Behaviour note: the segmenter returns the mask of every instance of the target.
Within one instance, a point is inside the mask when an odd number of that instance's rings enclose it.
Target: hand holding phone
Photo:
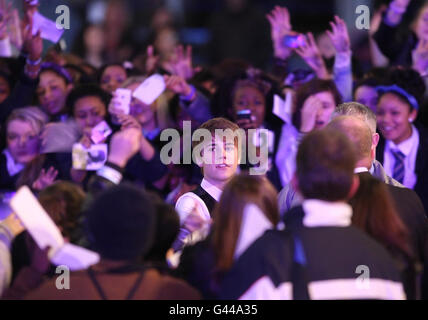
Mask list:
[[[305,45],[306,43],[305,36],[301,34],[292,35],[288,34],[290,35],[286,35],[283,39],[283,43],[285,47],[292,48],[297,48]]]
[[[251,121],[252,121],[252,115],[251,110],[245,109],[247,110],[241,110],[237,112],[236,116],[237,120],[240,120],[247,119]]]
[[[114,109],[122,111],[123,114],[129,114],[130,112],[130,105],[132,97],[132,91],[129,89],[123,88],[119,88],[115,90],[114,95]]]

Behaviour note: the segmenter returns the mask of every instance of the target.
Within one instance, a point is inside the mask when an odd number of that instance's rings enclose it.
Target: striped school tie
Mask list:
[[[405,156],[402,152],[397,149],[398,150],[392,150],[391,152],[395,160],[394,166],[393,169],[393,175],[392,177],[398,181],[398,182],[403,183],[405,171],[404,162]]]

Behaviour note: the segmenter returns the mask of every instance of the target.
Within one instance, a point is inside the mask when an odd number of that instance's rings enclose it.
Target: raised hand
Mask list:
[[[21,49],[23,45],[22,32],[22,28],[21,21],[19,17],[19,14],[17,9],[13,9],[11,15],[12,16],[10,26],[11,26],[9,35],[11,43],[18,49],[21,50]]]
[[[195,71],[193,67],[192,58],[192,47],[188,44],[184,50],[184,45],[178,45],[175,49],[175,53],[174,58],[171,63],[173,74],[181,77],[187,80],[193,77]]]
[[[412,52],[412,59],[413,69],[414,69],[419,72],[422,76],[424,76],[428,74],[428,40],[426,40],[420,39],[416,47]]]
[[[140,123],[131,115],[123,114],[124,113],[122,113],[116,114],[116,116],[118,121],[121,125],[121,130],[127,129],[130,128],[134,128],[140,130],[142,130]]]
[[[185,96],[189,95],[191,93],[192,89],[185,79],[183,77],[176,75],[170,75],[172,76],[165,75],[164,78],[166,88],[172,91],[177,94]]]
[[[322,103],[319,99],[312,95],[307,98],[304,103],[301,112],[301,122],[300,129],[299,127],[300,132],[307,133],[311,131],[315,128],[316,118],[318,111],[323,107]]]
[[[46,172],[45,169],[42,169],[40,174],[36,181],[33,182],[32,188],[39,191],[42,190],[53,183],[55,180],[58,174],[58,172],[54,167],[50,167]]]
[[[308,33],[305,40],[306,40],[304,44],[299,47],[295,49],[296,53],[300,55],[309,66],[313,69],[319,79],[330,79],[331,77],[327,70],[326,66],[323,59],[319,49],[315,41],[314,37],[312,33]]]
[[[142,134],[141,131],[135,128],[128,128],[115,133],[112,137],[110,144],[110,151],[108,157],[108,161],[113,163],[121,167],[125,167],[130,158],[138,152],[140,148]]]
[[[0,40],[2,40],[8,37],[8,33],[7,30],[8,24],[11,20],[12,16],[11,14],[13,10],[12,9],[12,3],[7,3],[6,0],[1,0],[0,3]]]
[[[39,29],[35,35],[32,34],[33,24],[32,14],[27,14],[26,18],[24,21],[24,25],[22,33],[23,39],[23,50],[29,54],[30,60],[34,61],[38,60],[41,56],[43,49],[43,41],[41,37],[40,31]]]
[[[14,236],[16,236],[25,230],[25,229],[21,221],[18,217],[13,211],[12,213],[7,216],[0,224],[4,225],[12,234]]]
[[[159,56],[154,54],[154,47],[151,45],[150,44],[147,48],[146,52],[145,69],[147,74],[151,74],[156,68],[158,64],[159,60]]]
[[[342,19],[335,15],[335,21],[330,22],[331,27],[332,31],[327,30],[326,32],[336,50],[337,53],[349,53],[351,49],[350,46],[350,41],[348,31],[346,24]]]
[[[188,214],[183,223],[182,227],[187,230],[191,233],[201,229],[207,224],[210,224],[211,222],[204,219],[199,213],[201,209],[200,210],[200,205],[199,203],[195,201],[195,205],[192,211]]]
[[[275,57],[282,59],[288,58],[292,54],[292,49],[287,47],[283,44],[283,40],[286,35],[293,33],[291,30],[292,29],[290,21],[290,17],[288,9],[285,7],[276,6],[266,17],[270,23],[271,27],[271,36],[273,44]]]
[[[401,21],[403,15],[406,11],[409,3],[410,3],[410,0],[394,0],[389,3],[387,11],[385,18],[388,24],[393,26],[398,25]]]

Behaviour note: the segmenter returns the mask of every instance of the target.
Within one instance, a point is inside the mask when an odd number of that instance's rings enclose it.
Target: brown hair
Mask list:
[[[73,183],[65,181],[58,181],[42,190],[39,195],[39,200],[41,204],[55,223],[56,225],[60,227],[63,236],[69,238],[71,242],[74,242],[73,233],[75,232],[81,212],[82,207],[85,199],[85,193],[79,186]]]
[[[397,212],[392,198],[389,193],[385,184],[368,174],[359,174],[360,184],[355,196],[349,202],[353,208],[352,224],[360,228],[390,249],[398,249],[411,257],[411,252],[409,244],[408,231]]]
[[[276,190],[270,182],[263,176],[241,174],[232,178],[230,182],[225,187],[220,200],[213,213],[212,243],[216,259],[217,271],[225,271],[232,267],[237,240],[240,232],[243,212],[246,205],[250,203],[257,205],[267,218],[275,227],[279,221],[279,213],[277,201],[277,194]]]
[[[225,118],[219,117],[218,118],[214,118],[207,121],[202,124],[198,129],[203,129],[207,130],[212,134],[210,135],[215,136],[215,130],[219,129],[220,130],[224,130],[229,129],[235,132],[240,129],[238,125],[231,121]],[[192,141],[192,148],[194,148],[202,142],[200,141]]]
[[[326,128],[319,130],[315,130],[304,137],[299,147],[296,160],[296,173],[300,190],[304,197],[308,199],[316,199],[328,201],[338,201],[346,199],[352,186],[356,159],[355,151],[351,142],[344,134],[336,130]]]
[[[316,78],[310,81],[298,88],[296,92],[296,99],[295,110],[292,118],[292,122],[295,127],[299,129],[301,124],[301,112],[303,107],[304,101],[312,95],[322,92],[330,92],[333,96],[336,105],[342,103],[342,98],[335,84],[332,80],[324,80]]]

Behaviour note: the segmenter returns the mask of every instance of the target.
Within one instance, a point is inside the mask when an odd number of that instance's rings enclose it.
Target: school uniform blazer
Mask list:
[[[417,193],[421,200],[424,206],[426,212],[428,212],[428,129],[418,125],[415,125],[418,131],[420,140],[417,153],[416,160],[415,172],[417,176],[417,181],[413,189]],[[383,164],[384,162],[385,139],[381,136],[376,152],[376,159]]]

